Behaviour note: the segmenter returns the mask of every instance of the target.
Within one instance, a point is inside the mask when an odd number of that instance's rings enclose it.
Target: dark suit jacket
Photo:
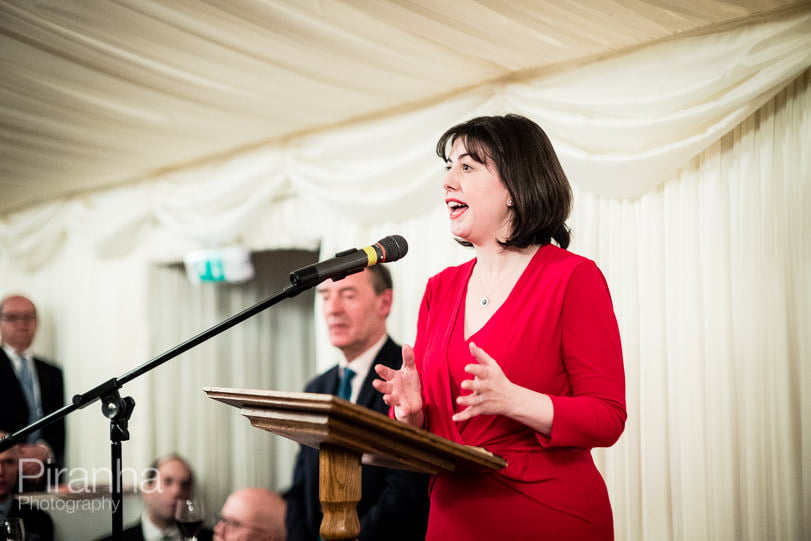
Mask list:
[[[361,526],[360,541],[401,541],[424,540],[427,525],[428,503],[428,475],[364,465],[362,469],[362,498],[357,508]],[[287,502],[286,524],[288,541],[314,541],[318,539],[322,515],[319,497],[319,463],[318,450],[307,446],[301,446],[296,461],[292,486],[285,495]],[[382,395],[370,384],[378,376],[372,367],[364,382],[356,403],[385,414],[389,411],[382,399]],[[339,382],[338,365],[312,380],[304,390],[313,393],[336,394]],[[401,348],[389,338],[373,362],[398,369],[402,363]]]
[[[0,429],[9,432],[14,432],[28,425],[28,407],[21,387],[14,371],[13,364],[4,350],[0,347]],[[63,377],[61,369],[41,359],[34,357],[34,365],[39,381],[42,406],[44,416],[65,406],[64,399]],[[63,465],[65,442],[65,427],[64,418],[42,429],[42,438],[49,444],[55,455],[55,466]]]
[[[27,504],[23,504],[15,497],[7,518],[22,518],[26,532],[26,539],[33,541],[53,541],[54,537],[54,528],[52,519],[46,512],[40,509],[33,508]]]
[[[140,523],[141,522],[124,529],[121,537],[122,541],[145,541],[143,535]],[[100,541],[112,541],[113,538],[111,534],[110,536],[104,538]]]
[[[143,535],[140,520],[137,523],[123,530],[121,538],[122,541],[145,541]],[[196,538],[200,541],[210,541],[213,537],[213,531],[204,527]],[[112,534],[109,536],[98,541],[112,541]]]

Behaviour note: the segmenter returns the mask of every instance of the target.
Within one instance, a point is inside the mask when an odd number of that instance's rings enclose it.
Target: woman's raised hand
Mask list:
[[[397,419],[420,428],[424,425],[423,407],[420,378],[415,366],[413,349],[406,343],[402,348],[403,363],[400,369],[396,370],[380,364],[375,365],[376,373],[383,379],[373,380],[373,387],[383,394],[383,399],[386,404],[394,407],[394,414]]]

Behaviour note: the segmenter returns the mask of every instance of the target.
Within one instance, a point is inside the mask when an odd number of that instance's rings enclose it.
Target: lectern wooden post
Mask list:
[[[204,388],[205,393],[211,398],[239,408],[241,413],[249,419],[252,425],[303,444],[320,449],[320,497],[324,516],[319,534],[326,541],[355,540],[361,532],[356,507],[361,497],[361,463],[433,474],[443,471],[500,469],[507,465],[504,460],[481,448],[465,446],[389,418],[384,415],[331,395],[321,394],[221,388]]]

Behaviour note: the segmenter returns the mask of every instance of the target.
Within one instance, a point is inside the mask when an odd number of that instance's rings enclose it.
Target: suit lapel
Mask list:
[[[14,371],[11,359],[10,360],[5,351],[0,348],[0,383],[5,392],[11,393],[11,402],[17,404],[25,410],[25,418],[28,419],[28,408],[26,404],[26,400],[21,387]]]
[[[368,408],[378,410],[381,408],[382,398],[380,394],[372,385],[373,380],[378,378],[374,365],[381,364],[392,367],[400,367],[396,362],[400,355],[400,350],[390,337],[388,338],[376,356],[364,381],[358,397],[357,404],[361,405]]]
[[[373,364],[362,385],[357,400],[357,404],[368,408],[372,407],[376,395],[379,394],[377,390],[372,387],[371,383],[376,377],[376,373],[374,373],[374,364]]]
[[[334,395],[337,395],[338,388],[339,382],[339,370],[337,365],[324,374],[322,381],[323,389],[322,387],[321,392]]]

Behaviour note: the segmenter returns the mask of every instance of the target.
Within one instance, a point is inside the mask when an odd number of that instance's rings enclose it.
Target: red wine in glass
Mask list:
[[[181,500],[176,503],[175,514],[175,521],[179,530],[184,538],[189,539],[195,539],[201,528],[205,519],[204,511],[202,503],[193,499]]]
[[[201,528],[204,521],[203,520],[199,520],[184,522],[179,520],[175,520],[179,530],[184,537],[190,538],[194,538],[199,532]]]

